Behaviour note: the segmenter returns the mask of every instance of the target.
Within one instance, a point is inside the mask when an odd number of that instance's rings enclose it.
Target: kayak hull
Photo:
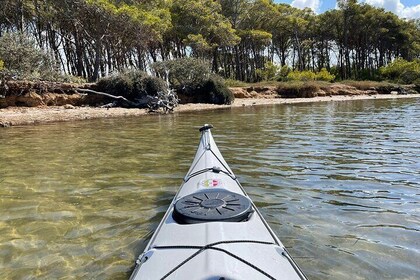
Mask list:
[[[248,196],[221,154],[215,143],[210,130],[210,126],[204,126],[201,132],[201,139],[193,162],[179,190],[143,253],[138,258],[136,267],[130,279],[136,280],[143,279],[293,279],[307,279],[289,255],[284,246],[270,228],[252,201]],[[250,209],[244,208],[247,212],[242,221],[223,221],[224,212],[217,209],[229,212],[244,202],[250,204]],[[178,208],[191,208],[187,223],[181,222],[175,212]],[[214,206],[208,206],[202,200],[204,195],[209,197],[208,204]],[[236,196],[225,198],[232,193],[244,198],[240,201]],[[211,196],[216,192],[224,195],[216,198]],[[194,215],[198,215],[197,222],[192,222]],[[207,221],[202,218],[215,220]],[[210,210],[215,210],[212,215]]]

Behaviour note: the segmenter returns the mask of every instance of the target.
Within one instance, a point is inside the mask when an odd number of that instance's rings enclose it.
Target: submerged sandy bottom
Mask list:
[[[29,125],[46,123],[51,122],[55,122],[81,120],[99,118],[108,118],[130,116],[136,116],[149,115],[146,109],[105,108],[91,107],[82,107],[50,106],[48,107],[11,107],[0,110],[0,126],[6,126]],[[217,109],[224,108],[232,108],[236,107],[281,104],[307,103],[314,102],[340,101],[353,100],[381,99],[402,98],[420,98],[420,94],[402,95],[387,94],[385,95],[374,95],[340,96],[305,98],[236,98],[233,104],[229,105],[199,104],[183,104],[176,108],[174,112],[182,112]]]

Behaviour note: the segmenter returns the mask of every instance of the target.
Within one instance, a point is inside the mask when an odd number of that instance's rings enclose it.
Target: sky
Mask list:
[[[420,19],[420,0],[357,0],[361,3],[367,3],[373,6],[379,7],[392,12],[403,18],[416,19]],[[279,3],[286,3],[291,5],[297,8],[303,8],[307,7],[311,8],[314,12],[319,14],[336,7],[336,0],[274,0],[274,2]]]

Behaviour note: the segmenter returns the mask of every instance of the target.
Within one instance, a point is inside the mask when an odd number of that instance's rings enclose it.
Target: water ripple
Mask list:
[[[420,121],[420,101],[413,99],[399,99],[288,105],[242,108],[229,110],[187,113],[148,118],[115,119],[8,129],[0,131],[0,272],[2,279],[55,279],[68,277],[94,279],[127,279],[137,255],[143,250],[166,210],[191,162],[198,141],[195,129],[208,122],[215,126],[214,135],[223,155],[269,223],[310,279],[417,279],[420,274],[418,263],[420,256],[419,232],[420,228]]]

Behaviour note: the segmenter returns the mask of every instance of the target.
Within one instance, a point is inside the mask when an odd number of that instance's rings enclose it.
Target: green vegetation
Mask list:
[[[224,104],[231,104],[234,99],[233,93],[228,89],[223,80],[223,79],[215,77],[210,77],[203,85],[191,90],[191,91],[186,93],[193,97],[194,95],[193,102],[201,103]]]
[[[40,77],[42,72],[48,72],[49,61],[47,56],[39,49],[35,47],[35,42],[31,40],[23,33],[5,33],[0,38],[0,57],[2,57],[2,68],[5,68],[14,73],[22,77]]]
[[[259,81],[260,80],[267,81],[274,80],[279,72],[281,68],[270,61],[267,61],[262,69],[257,69],[256,71],[256,75]]]
[[[278,94],[282,97],[287,98],[305,98],[314,97],[316,96],[316,92],[320,90],[320,85],[319,83],[311,82],[293,81],[295,82],[283,82],[278,85],[277,90]]]
[[[307,71],[292,71],[287,74],[287,80],[294,81],[316,81],[314,80],[321,81],[326,81],[330,82],[334,80],[335,79],[335,75],[331,74],[324,68],[322,68],[319,72]]]
[[[63,73],[60,70],[54,59],[46,54],[43,50],[36,46],[36,42],[23,33],[18,32],[16,33],[5,33],[0,38],[0,57],[3,57],[0,61],[0,69],[2,75],[16,76],[21,79],[36,80],[46,80],[56,82],[64,82],[81,83],[85,82],[85,79],[81,77],[76,77],[72,75]]]
[[[390,84],[386,82],[370,81],[358,81],[350,80],[346,80],[341,82],[343,84],[348,85],[360,90],[370,90],[381,87],[387,86]]]
[[[149,72],[155,62],[191,57],[208,61],[211,70],[224,78],[247,82],[257,82],[263,80],[287,80],[290,71],[291,77],[301,79],[313,78],[309,71],[322,74],[320,80],[330,80],[335,74],[335,80],[392,78],[393,74],[380,70],[400,57],[410,63],[420,58],[420,25],[418,20],[407,20],[399,18],[394,14],[354,0],[338,0],[338,8],[316,15],[309,9],[301,10],[286,4],[278,4],[270,0],[175,0],[171,1],[155,0],[143,1],[121,0],[83,0],[79,1],[59,0],[54,1],[2,0],[0,15],[0,35],[1,39],[19,35],[34,43],[29,45],[22,40],[19,49],[11,48],[16,41],[8,48],[3,48],[0,56],[4,62],[4,67],[43,76],[45,67],[52,71],[58,70],[62,73],[83,78],[90,81],[96,81],[101,77],[130,68]],[[396,79],[406,82],[412,82],[416,75],[414,70],[401,73]],[[17,55],[26,62],[35,58],[34,63],[24,63],[20,65],[19,60],[11,60]]]
[[[348,80],[340,82],[343,84],[354,87],[359,90],[367,91],[370,90],[374,90],[381,94],[390,94],[391,92],[395,92],[402,93],[402,86],[397,84],[385,81],[361,81]],[[420,93],[420,91],[417,90],[417,93]]]
[[[209,62],[205,60],[192,58],[181,58],[173,60],[155,63],[152,68],[162,77],[169,81],[171,88],[175,89],[180,96],[181,100],[185,99],[191,102],[200,103],[231,104],[234,98],[233,94],[231,93],[222,77],[212,73],[210,67],[211,67]]]
[[[100,79],[97,83],[95,87],[96,90],[108,93],[117,96],[122,96],[130,100],[140,99],[147,95],[157,96],[158,92],[166,92],[168,89],[165,82],[161,79],[156,77],[150,77],[147,73],[140,71],[126,71],[121,73],[112,75],[108,77]]]
[[[231,87],[245,87],[249,85],[249,84],[245,82],[232,79],[226,79],[225,82],[226,86]]]
[[[415,83],[416,84],[420,84],[420,59],[416,59],[410,62],[400,58],[387,65],[386,67],[381,67],[379,70],[382,76],[387,79],[400,83],[407,84]]]
[[[161,77],[168,80],[171,86],[176,89],[179,90],[187,86],[194,87],[201,85],[213,75],[210,69],[210,64],[208,60],[207,60],[186,57],[177,59],[160,62],[157,62],[152,66],[156,73]]]

